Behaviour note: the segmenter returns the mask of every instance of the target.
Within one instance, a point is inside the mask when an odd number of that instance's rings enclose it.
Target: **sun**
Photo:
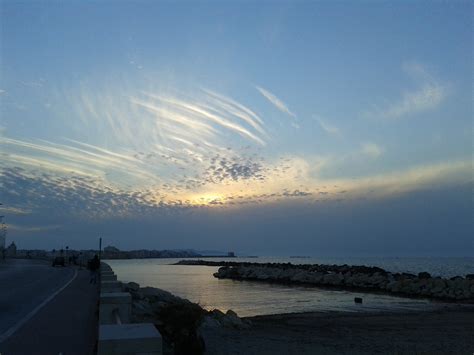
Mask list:
[[[208,202],[212,201],[221,200],[225,197],[224,196],[220,194],[216,194],[215,193],[211,194],[205,194],[199,195],[198,201],[199,200],[204,201],[208,201]]]
[[[200,193],[202,194],[197,194],[190,196],[189,200],[191,204],[196,205],[212,205],[221,204],[225,202],[225,196],[221,194],[215,193]]]

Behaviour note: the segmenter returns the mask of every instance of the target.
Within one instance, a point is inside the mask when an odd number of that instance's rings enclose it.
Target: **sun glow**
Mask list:
[[[228,197],[227,195],[216,193],[209,193],[205,192],[199,193],[200,192],[195,192],[191,194],[176,195],[174,201],[178,200],[183,202],[189,206],[203,206],[201,207],[208,206],[210,207],[215,206],[221,206],[226,204]]]
[[[215,193],[206,193],[204,194],[200,194],[192,197],[191,201],[192,201],[196,204],[212,205],[213,204],[219,203],[224,203],[226,197],[221,194]]]

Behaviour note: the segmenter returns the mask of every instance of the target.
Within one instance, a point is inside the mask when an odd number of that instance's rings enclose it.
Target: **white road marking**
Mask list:
[[[8,338],[12,335],[22,326],[28,321],[43,307],[53,299],[61,292],[70,284],[72,283],[77,276],[77,269],[75,269],[73,277],[64,285],[62,287],[52,294],[40,304],[29,313],[13,326],[6,331],[0,335],[0,343],[4,342]]]

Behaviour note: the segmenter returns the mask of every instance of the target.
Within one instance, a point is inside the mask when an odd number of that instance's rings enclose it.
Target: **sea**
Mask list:
[[[172,265],[182,259],[146,259],[106,260],[122,282],[137,282],[141,287],[148,286],[164,289],[178,296],[200,304],[204,308],[209,310],[218,309],[224,312],[231,309],[242,317],[300,312],[343,311],[349,312],[426,310],[450,305],[422,299],[412,299],[388,295],[325,289],[312,286],[281,285],[263,282],[217,279],[213,275],[219,267],[202,266]],[[353,258],[297,257],[277,257],[225,258],[213,257],[196,259],[214,261],[230,261],[268,263],[317,264],[358,265],[377,266],[391,272],[403,272],[416,273],[427,270],[433,276],[452,277],[474,273],[474,257],[456,258],[445,257]],[[357,305],[354,301],[354,297],[363,297],[363,303]]]

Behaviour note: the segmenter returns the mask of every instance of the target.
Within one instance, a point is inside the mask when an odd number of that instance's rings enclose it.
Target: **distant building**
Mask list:
[[[16,256],[17,250],[17,248],[14,242],[13,242],[7,247],[6,252],[7,256]]]
[[[106,259],[111,259],[120,258],[122,253],[121,252],[119,249],[113,246],[108,246],[103,249],[103,258]]]
[[[107,253],[119,253],[120,251],[119,249],[113,246],[108,246],[104,248],[104,252]]]
[[[230,257],[235,257],[235,253],[233,252],[228,252],[227,256]]]

